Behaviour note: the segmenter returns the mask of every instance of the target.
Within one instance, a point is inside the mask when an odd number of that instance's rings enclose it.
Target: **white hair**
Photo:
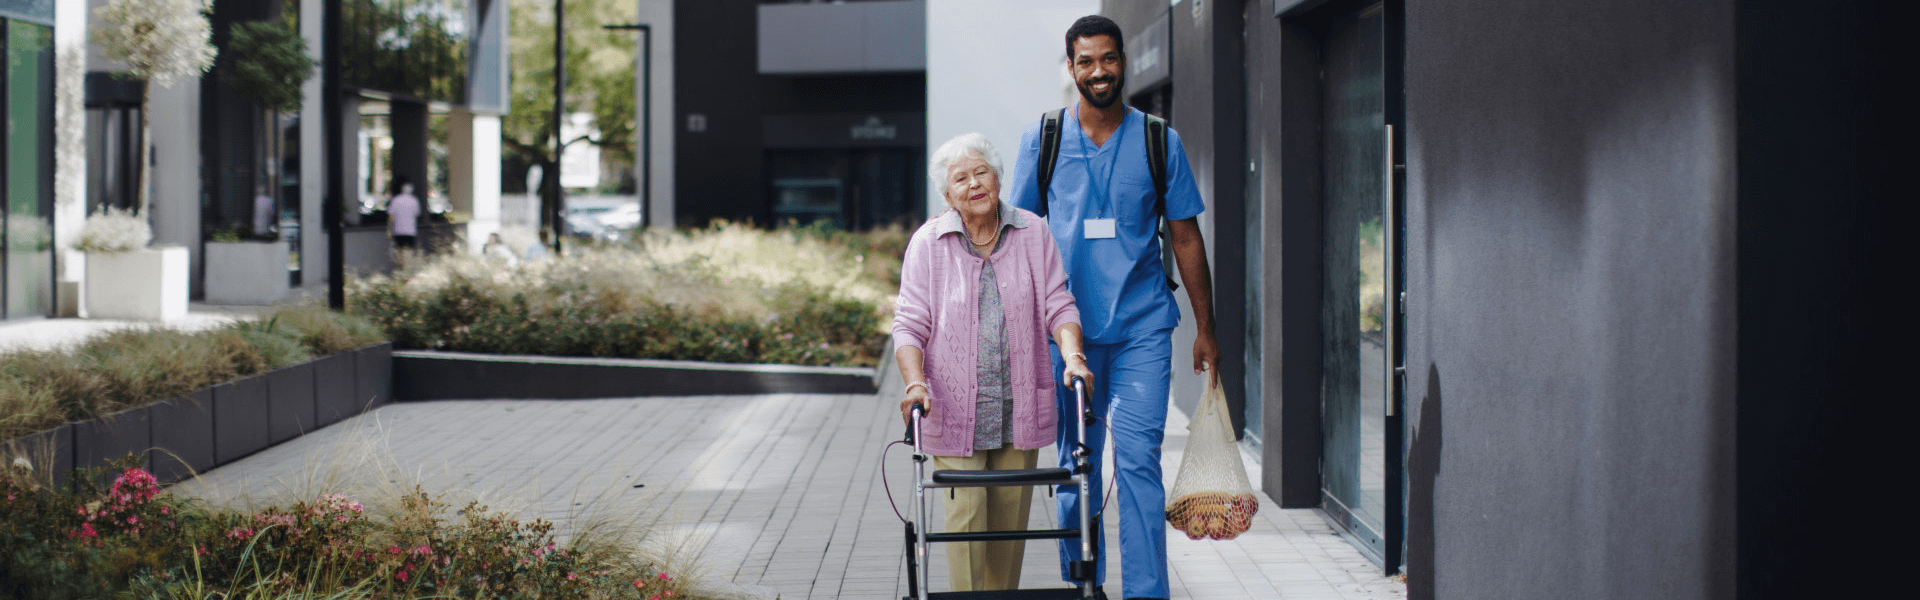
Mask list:
[[[933,183],[940,189],[945,189],[947,175],[951,164],[969,155],[977,157],[985,161],[997,179],[1002,176],[1000,158],[993,146],[983,134],[975,132],[957,136],[942,144],[931,154],[928,174]]]

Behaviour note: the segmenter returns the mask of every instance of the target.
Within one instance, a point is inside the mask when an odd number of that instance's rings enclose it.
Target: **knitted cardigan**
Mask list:
[[[920,227],[911,238],[905,254],[892,336],[895,349],[912,345],[922,349],[932,409],[922,428],[922,445],[929,453],[944,456],[972,456],[977,388],[979,276],[986,260],[970,250],[958,214],[950,209]],[[1000,287],[1005,314],[1013,404],[1012,444],[1021,449],[1036,449],[1052,443],[1056,436],[1055,380],[1047,344],[1050,334],[1068,323],[1079,324],[1079,313],[1069,292],[1062,257],[1049,231],[1034,213],[1003,203],[1000,210],[1006,223],[999,249],[991,257]]]

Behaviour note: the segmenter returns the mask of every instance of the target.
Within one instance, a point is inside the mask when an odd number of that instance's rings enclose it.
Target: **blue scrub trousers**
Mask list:
[[[1120,558],[1124,560],[1122,597],[1169,598],[1169,583],[1166,548],[1165,493],[1162,481],[1161,450],[1169,401],[1172,330],[1155,331],[1122,343],[1086,346],[1087,363],[1096,380],[1090,407],[1100,422],[1087,429],[1094,470],[1090,483],[1096,525],[1105,518],[1119,518]],[[1077,403],[1071,387],[1057,386],[1060,467],[1071,468]],[[1117,511],[1101,513],[1106,487],[1101,475],[1107,438],[1099,425],[1106,425],[1115,446]],[[1057,487],[1060,528],[1078,528],[1080,498],[1077,486]],[[1073,582],[1068,575],[1068,562],[1081,559],[1080,539],[1060,539],[1063,581]],[[1096,584],[1104,584],[1107,561],[1104,536],[1096,536],[1096,552],[1099,559]],[[1061,373],[1065,364],[1056,345],[1052,350],[1053,373]]]

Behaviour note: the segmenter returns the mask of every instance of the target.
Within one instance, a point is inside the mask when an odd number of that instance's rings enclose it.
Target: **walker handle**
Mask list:
[[[916,438],[915,434],[919,420],[924,417],[924,406],[916,404],[910,409],[911,420],[906,426],[904,437],[904,442],[910,444],[914,444]]]

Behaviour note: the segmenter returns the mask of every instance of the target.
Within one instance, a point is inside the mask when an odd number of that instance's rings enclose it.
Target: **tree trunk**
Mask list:
[[[562,209],[560,203],[553,201],[559,196],[553,193],[558,185],[557,162],[543,157],[535,163],[541,168],[541,178],[537,190],[540,199],[539,224],[541,228],[550,231],[556,237],[562,233],[560,214]]]
[[[140,139],[141,143],[139,163],[137,168],[139,173],[138,194],[138,215],[147,216],[151,227],[150,205],[151,201],[151,152],[152,140],[150,128],[151,81],[142,81],[142,99],[140,111],[141,119],[140,125],[141,129]]]

